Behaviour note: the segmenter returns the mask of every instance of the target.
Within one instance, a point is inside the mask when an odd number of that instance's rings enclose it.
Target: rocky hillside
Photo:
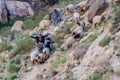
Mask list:
[[[4,1],[0,1],[0,58],[0,80],[120,80],[120,8],[120,0],[71,0],[65,1],[67,0],[61,0],[53,6],[44,6],[43,8],[39,2],[40,7],[33,6],[28,2],[23,2],[24,0],[6,0]],[[39,32],[44,32],[46,31],[51,32],[51,37],[54,42],[55,51],[50,56],[44,63],[40,64],[35,64],[33,65],[31,61],[25,58],[34,50],[35,46],[34,41],[30,37],[30,36]],[[54,8],[60,10],[62,17],[62,21],[58,24],[58,28],[55,33],[55,28],[53,23],[49,19],[49,13],[53,12]],[[72,36],[79,30],[75,29],[78,27],[82,27],[84,29],[80,30],[80,37],[76,38]],[[78,13],[77,18],[80,18],[80,24],[76,17],[77,12]]]

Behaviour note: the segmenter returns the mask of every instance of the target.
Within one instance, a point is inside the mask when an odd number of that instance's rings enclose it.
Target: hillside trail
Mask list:
[[[24,72],[22,75],[21,80],[35,80],[36,75],[43,75],[43,74],[39,72],[43,72],[43,70],[47,68],[49,66],[49,62],[50,64],[52,62],[52,58],[54,55],[55,54],[51,54],[49,59],[44,63],[42,64],[38,64],[31,66],[27,67],[31,70],[28,72]]]
[[[22,74],[21,80],[34,80],[34,78],[35,78],[37,74],[41,74],[41,75],[43,74],[39,72],[41,72],[46,68],[44,67],[48,67],[48,66],[52,61],[53,60],[55,55],[54,56],[55,51],[51,56],[50,54],[50,57],[46,62],[42,64],[38,64],[33,66],[29,66],[30,69],[32,69],[28,72]],[[68,16],[63,15],[63,22],[62,20],[59,24],[60,27],[64,25],[64,22],[68,20],[71,16],[72,15],[66,15]],[[52,23],[47,31],[51,33],[53,36],[54,32],[54,26]]]

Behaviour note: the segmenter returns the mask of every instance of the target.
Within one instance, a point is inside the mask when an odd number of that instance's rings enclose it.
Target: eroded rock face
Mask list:
[[[106,9],[108,7],[108,3],[104,0],[98,0],[96,1],[91,5],[89,9],[87,19],[88,17],[88,21],[92,23],[92,21],[93,17],[97,15],[101,15]]]
[[[0,3],[0,22],[7,22],[8,21],[7,12],[6,7],[5,9],[4,1],[1,0]]]
[[[26,2],[12,1],[8,1],[6,2],[7,6],[7,7],[11,15],[17,15],[22,16],[33,17],[34,16],[34,12],[29,4]]]
[[[31,7],[27,2],[13,1],[0,1],[0,21],[2,22],[6,22],[14,16],[18,16],[16,15],[20,16],[33,17],[34,16],[34,12]]]

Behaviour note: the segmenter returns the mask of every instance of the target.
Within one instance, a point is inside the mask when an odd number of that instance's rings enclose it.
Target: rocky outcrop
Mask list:
[[[89,22],[93,23],[92,22],[93,17],[97,15],[101,15],[106,9],[108,7],[108,3],[104,0],[98,0],[96,1],[90,6],[87,17]]]
[[[8,20],[8,18],[7,13],[8,15],[6,8],[4,4],[4,1],[1,0],[0,3],[0,22],[7,22]]]
[[[12,1],[8,1],[6,2],[7,6],[7,7],[11,15],[17,15],[22,16],[33,17],[34,16],[34,12],[29,4],[26,2]]]
[[[81,62],[80,66],[73,69],[74,75],[74,77],[78,79],[79,80],[86,80],[87,76],[93,73],[95,72],[93,71],[96,71],[98,66],[94,66],[94,62],[96,61],[96,57],[99,55],[105,54],[104,53],[108,55],[111,54],[112,54],[113,50],[114,49],[109,48],[112,49],[110,51],[105,49],[105,48],[100,47],[99,44],[99,43],[102,39],[102,38],[108,34],[109,33],[105,32],[103,34],[98,37],[99,38],[95,40],[90,46],[87,52],[83,58],[82,62]],[[103,66],[103,64],[101,64],[105,62],[101,62],[102,63],[98,65]],[[102,58],[104,58],[103,56]]]
[[[1,3],[0,8],[0,16],[1,14],[0,19],[1,22],[6,22],[10,19],[14,17],[12,16],[18,16],[16,15],[21,16],[33,17],[34,16],[34,12],[31,7],[27,2],[13,1],[0,1],[0,5]]]

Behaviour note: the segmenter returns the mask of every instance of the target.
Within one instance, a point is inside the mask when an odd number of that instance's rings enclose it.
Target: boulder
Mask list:
[[[76,45],[75,48],[75,50],[74,48],[72,55],[73,53],[73,59],[80,59],[78,58],[82,59],[86,52],[88,48],[87,45],[82,44],[80,45]]]
[[[0,3],[0,22],[9,22],[7,21],[15,17],[16,16],[22,16],[33,17],[34,16],[34,12],[29,4],[30,3],[25,2],[15,1],[9,1],[5,0],[7,1],[1,0]]]
[[[22,31],[24,25],[23,21],[16,21],[13,26],[12,25],[11,31]]]
[[[104,0],[98,0],[94,2],[90,7],[88,13],[87,18],[90,23],[92,23],[93,16],[94,18],[96,15],[100,15],[105,11],[108,6],[108,3]]]
[[[6,4],[9,11],[11,15],[17,15],[22,16],[33,17],[34,16],[34,12],[29,4],[30,3],[25,2],[15,1],[7,1]]]
[[[4,2],[1,0],[0,1],[0,22],[4,22],[4,23],[8,21],[7,12],[6,8],[5,7]]]

